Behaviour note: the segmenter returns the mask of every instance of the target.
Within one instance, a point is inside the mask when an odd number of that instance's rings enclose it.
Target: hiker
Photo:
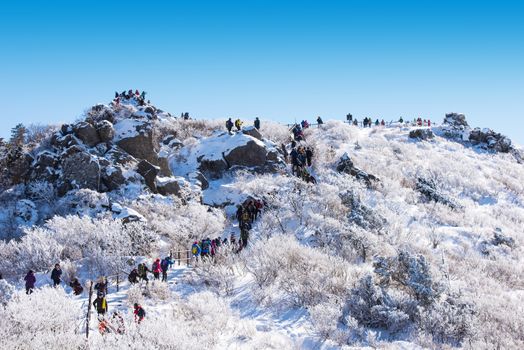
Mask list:
[[[103,277],[99,277],[98,281],[97,282],[94,287],[94,289],[98,291],[98,293],[103,293],[104,297],[107,293],[108,289],[108,284],[107,279],[106,279]]]
[[[243,124],[241,120],[240,119],[236,119],[235,122],[235,126],[238,132],[239,131],[241,130],[242,123]]]
[[[75,295],[81,295],[83,291],[83,288],[78,279],[79,278],[73,278],[69,285],[72,288]]]
[[[183,118],[185,120],[189,120],[190,119],[189,114],[188,112],[185,112]]]
[[[254,123],[255,128],[258,130],[260,129],[260,121],[258,117],[256,117]]]
[[[25,282],[26,294],[28,294],[28,295],[32,293],[34,288],[35,288],[36,278],[33,271],[31,270],[30,269],[24,278]]]
[[[164,258],[161,263],[162,275],[162,282],[167,282],[167,271],[172,264],[173,266],[173,262],[169,256],[168,256]]]
[[[428,126],[429,127],[431,127],[431,123],[430,119],[427,120]]]
[[[57,263],[52,271],[51,276],[52,282],[53,280],[53,286],[56,287],[61,283],[61,279],[62,271],[60,268],[60,265]]]
[[[235,233],[231,233],[230,238],[230,245],[233,247],[237,244],[235,235],[233,234]]]
[[[404,121],[402,117],[400,117],[399,122],[399,123],[403,124],[401,123],[404,123]]]
[[[138,276],[147,283],[149,282],[147,275],[148,272],[151,272],[144,263],[142,263],[138,265]]]
[[[366,116],[363,120],[363,126],[364,128],[367,127],[368,119]]]
[[[379,126],[380,124],[379,120],[377,119],[376,118],[375,125],[375,126]]]
[[[162,271],[161,265],[160,258],[157,258],[152,265],[152,270],[154,277],[155,280],[157,280],[160,278],[160,274]]]
[[[128,280],[131,284],[135,284],[138,283],[138,271],[135,267],[129,274],[128,276]]]
[[[254,203],[256,209],[255,212],[255,221],[257,218],[260,214],[264,205],[262,201],[260,200],[255,200]]]
[[[242,216],[242,224],[247,223],[250,223],[252,221],[251,218],[251,214],[248,208],[244,208],[244,210]],[[241,224],[239,225],[240,227],[241,225]]]
[[[351,115],[353,114],[348,113],[346,116],[347,121],[350,125],[351,124],[353,116]]]
[[[198,259],[198,255],[199,257],[201,253],[201,248],[198,242],[199,241],[195,241],[192,246],[191,251],[192,254],[194,258]]]
[[[358,126],[358,120],[356,119],[353,120],[353,125],[356,126]]]
[[[138,303],[134,303],[134,308],[135,322],[136,322],[140,324],[143,319],[144,319],[146,314],[144,309]]]
[[[251,229],[251,225],[249,222],[245,222],[242,224],[241,231],[241,247],[244,248],[246,247],[248,242],[249,236],[249,230]]]
[[[108,309],[107,301],[104,294],[103,293],[99,293],[96,298],[93,302],[93,306],[95,307],[98,314],[99,315],[105,315]]]
[[[206,257],[210,255],[211,243],[208,237],[207,239],[202,240],[201,245],[201,255],[202,257]]]
[[[290,154],[291,157],[292,173],[294,176],[299,165],[298,160],[298,153],[296,149],[297,148],[293,148]]]
[[[319,116],[318,115],[317,122],[318,126],[321,127],[319,126],[323,124],[323,121],[321,117]]]
[[[286,147],[287,146],[283,143],[282,142],[281,147],[282,153],[284,157],[286,163],[287,161],[288,163],[288,153]]]
[[[313,151],[311,147],[307,147],[305,152],[307,164],[308,167],[311,167],[313,154]]]
[[[385,126],[385,122],[384,119],[382,119],[380,124],[381,126]]]
[[[141,96],[141,100],[145,100],[145,97],[147,93],[148,92],[142,91],[140,98]]]
[[[217,246],[216,241],[214,238],[212,241],[211,239],[210,249],[210,253],[212,257],[214,257],[217,251]]]
[[[242,219],[244,209],[242,205],[237,205],[236,217],[239,223],[240,225],[242,221]]]
[[[231,133],[231,129],[232,129],[234,125],[230,117],[226,122],[226,127],[229,133]]]

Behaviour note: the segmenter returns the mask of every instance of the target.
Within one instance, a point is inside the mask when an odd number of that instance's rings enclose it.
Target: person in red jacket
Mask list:
[[[139,304],[135,303],[134,306],[134,310],[135,320],[138,324],[139,323],[144,319],[145,315],[146,314],[144,309]]]
[[[153,276],[154,274],[154,279],[158,280],[160,276],[160,273],[162,273],[161,263],[159,258],[157,258],[153,264],[152,266]]]

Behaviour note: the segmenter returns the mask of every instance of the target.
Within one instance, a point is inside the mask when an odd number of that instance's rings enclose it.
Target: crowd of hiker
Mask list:
[[[162,282],[167,282],[167,274],[170,267],[174,264],[173,260],[171,256],[167,256],[163,259],[157,258],[155,259],[151,266],[151,269],[149,269],[146,263],[139,263],[137,267],[132,269],[128,275],[128,279],[130,283],[134,284],[138,283],[142,281],[148,284],[149,280],[148,273],[153,275],[153,280],[160,280],[160,278]]]
[[[138,89],[134,91],[131,88],[127,91],[125,90],[119,93],[120,92],[115,92],[115,97],[114,95],[113,103],[117,106],[123,101],[135,100],[139,106],[144,106],[146,103],[145,97],[147,93],[148,92],[142,91],[141,93]],[[151,101],[147,101],[148,105]]]
[[[232,131],[233,127],[235,127],[237,132],[241,130],[243,124],[242,120],[238,119],[237,119],[233,122],[232,118],[228,118],[228,119],[225,124],[226,128],[230,134]],[[253,122],[253,126],[258,130],[260,130],[261,124],[260,120],[257,116]]]

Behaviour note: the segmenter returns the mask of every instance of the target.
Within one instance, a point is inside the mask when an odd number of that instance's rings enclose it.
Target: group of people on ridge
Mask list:
[[[159,258],[155,259],[151,266],[150,270],[145,263],[141,263],[129,273],[128,278],[129,282],[133,284],[139,283],[141,280],[147,283],[149,282],[148,273],[152,273],[155,280],[159,280],[162,274],[161,281],[163,282],[167,282],[167,273],[169,269],[174,263],[170,256],[166,256],[163,260]]]
[[[233,127],[234,127],[239,131],[241,130],[243,123],[240,119],[236,119],[233,123],[232,118],[230,118],[226,121],[225,126],[229,133],[231,133]],[[253,124],[256,129],[259,130],[260,128],[260,119],[257,117],[256,117]]]
[[[148,92],[142,91],[141,93],[138,89],[133,92],[133,91],[134,90],[130,89],[127,91],[122,91],[121,93],[115,92],[115,96],[113,100],[114,104],[118,106],[119,105],[121,101],[135,99],[138,104],[138,105],[143,106],[146,104],[145,97],[147,93]]]

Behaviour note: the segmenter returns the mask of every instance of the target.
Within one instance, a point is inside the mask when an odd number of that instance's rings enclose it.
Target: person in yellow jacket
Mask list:
[[[107,302],[105,295],[99,293],[93,303],[94,308],[95,307],[98,314],[99,315],[105,315],[108,309]]]
[[[236,127],[239,132],[243,123],[240,119],[236,119],[235,122],[235,127]]]

